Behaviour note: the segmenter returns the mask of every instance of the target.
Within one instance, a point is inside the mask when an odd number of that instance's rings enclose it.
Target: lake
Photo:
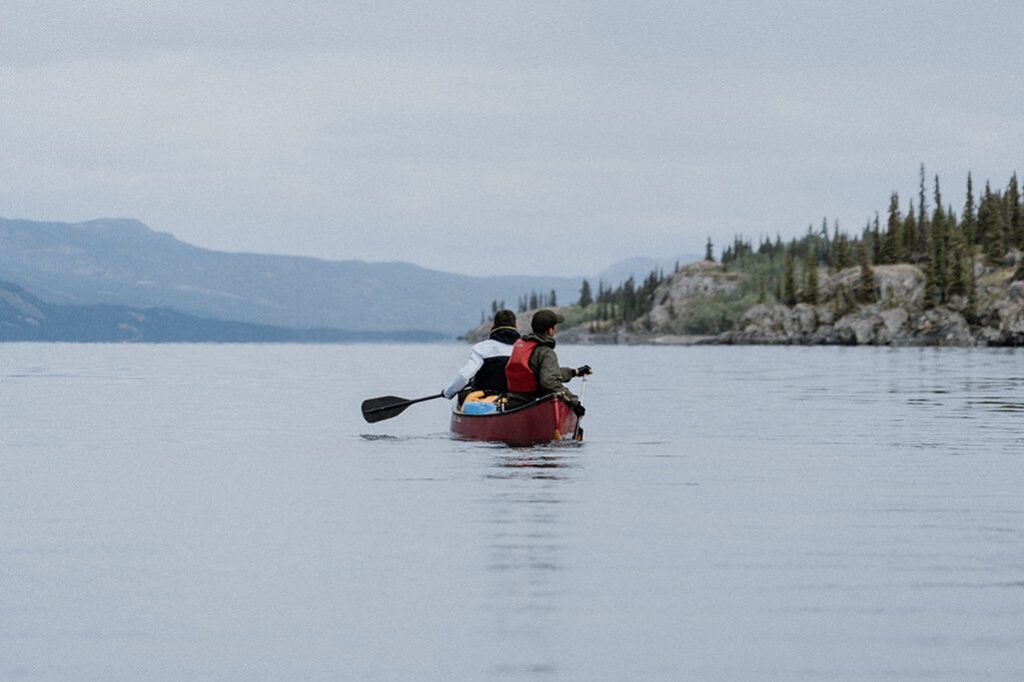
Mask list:
[[[363,398],[392,394],[418,398],[438,392],[468,357],[467,345],[78,345],[6,344],[0,355],[0,680],[1022,680],[1024,673],[1024,356],[1020,351],[971,349],[695,347],[563,347],[562,363],[595,367],[585,389],[584,444],[526,449],[455,441],[448,436],[448,405],[442,399],[416,404],[392,420],[366,425],[358,409]]]

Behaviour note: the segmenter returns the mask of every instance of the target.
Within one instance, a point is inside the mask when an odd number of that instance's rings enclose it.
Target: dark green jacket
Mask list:
[[[571,403],[578,403],[578,398],[563,385],[575,375],[575,370],[567,367],[560,367],[555,348],[556,342],[553,337],[541,334],[530,333],[522,338],[526,341],[537,341],[537,345],[534,349],[529,360],[528,365],[537,378],[538,392],[534,395],[510,393],[509,398],[511,404],[522,404],[530,401],[539,396],[555,393],[560,395]]]

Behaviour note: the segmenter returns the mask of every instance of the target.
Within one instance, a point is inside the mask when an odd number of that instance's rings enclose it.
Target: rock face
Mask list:
[[[676,336],[692,336],[691,320],[695,307],[701,300],[711,298],[720,293],[732,294],[736,291],[741,280],[741,274],[733,272],[725,272],[717,263],[703,261],[687,265],[659,286],[654,295],[654,304],[651,310],[634,323],[629,330],[634,333]]]
[[[720,334],[713,342],[727,344],[787,344],[936,346],[1024,345],[1024,283],[1003,281],[1001,286],[988,286],[973,311],[966,297],[954,297],[946,304],[927,309],[923,308],[925,281],[924,274],[917,266],[901,264],[873,268],[879,287],[879,302],[857,305],[852,299],[860,284],[860,268],[851,268],[831,276],[822,287],[824,303],[816,306],[801,304],[791,307],[777,304],[752,306],[744,315],[737,329]]]

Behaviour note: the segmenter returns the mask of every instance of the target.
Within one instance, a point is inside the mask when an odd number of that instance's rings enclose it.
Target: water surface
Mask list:
[[[564,364],[595,366],[584,393],[586,442],[581,446],[520,449],[450,440],[444,400],[417,404],[395,419],[368,426],[359,415],[360,400],[388,393],[416,397],[438,392],[467,357],[462,345],[296,346],[174,345],[160,346],[8,344],[0,346],[0,679],[53,680],[301,679],[306,680],[682,680],[1024,680],[1024,461],[1024,371],[1020,352],[952,349],[560,347]]]

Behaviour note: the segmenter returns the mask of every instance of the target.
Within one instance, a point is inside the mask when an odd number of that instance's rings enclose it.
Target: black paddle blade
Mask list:
[[[396,396],[382,396],[384,397],[373,398],[363,401],[362,406],[362,413],[365,420],[370,423],[378,422],[395,417],[405,410],[413,402],[408,399]]]

